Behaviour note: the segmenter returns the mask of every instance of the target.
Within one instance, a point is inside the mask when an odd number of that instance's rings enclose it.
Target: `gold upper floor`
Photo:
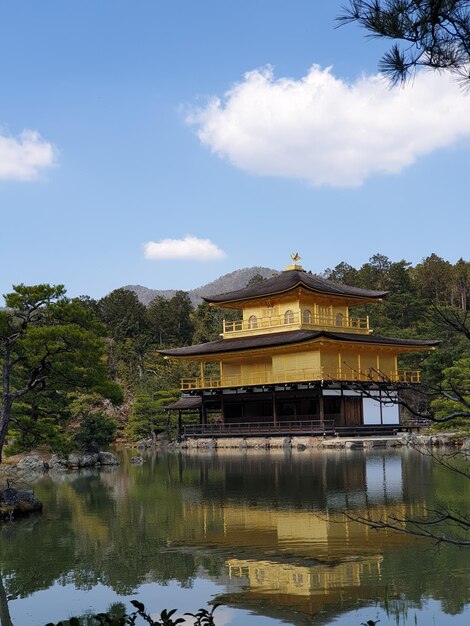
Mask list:
[[[228,338],[250,336],[278,332],[304,329],[311,330],[333,330],[337,332],[368,334],[372,332],[368,317],[356,317],[350,315],[349,307],[344,303],[344,299],[338,299],[310,295],[300,288],[296,293],[270,300],[251,301],[243,304],[242,311],[242,319],[234,321],[223,320],[223,327],[222,338]]]
[[[223,331],[222,336],[226,338],[239,337],[265,333],[305,329],[312,330],[324,330],[333,329],[337,331],[347,330],[348,333],[355,333],[364,334],[372,332],[369,326],[369,317],[359,318],[346,315],[341,311],[336,311],[324,308],[319,310],[315,308],[305,308],[297,310],[287,309],[282,313],[274,313],[270,315],[258,317],[255,312],[250,311],[248,318],[234,321],[223,320]]]

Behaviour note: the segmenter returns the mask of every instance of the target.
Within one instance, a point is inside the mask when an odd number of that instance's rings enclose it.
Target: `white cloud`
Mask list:
[[[145,258],[155,260],[181,260],[208,261],[222,259],[227,255],[215,244],[208,239],[199,239],[193,236],[189,235],[181,239],[164,239],[158,242],[148,242],[144,244],[144,250]]]
[[[17,138],[6,135],[0,135],[0,180],[13,180],[28,181],[37,179],[41,170],[53,166],[55,162],[56,155],[56,151],[50,143],[44,141],[36,131],[28,130],[24,130]]]
[[[220,99],[215,97],[204,107],[189,115],[187,122],[197,126],[200,141],[241,169],[257,174],[280,176],[306,180],[313,186],[351,187],[361,185],[367,177],[378,173],[395,174],[412,164],[421,156],[470,136],[470,97],[446,74],[419,71],[413,82],[403,87],[389,88],[382,75],[365,76],[350,84],[333,76],[330,69],[323,70],[315,64],[306,76],[298,80],[285,78],[275,79],[271,68],[249,72]]]

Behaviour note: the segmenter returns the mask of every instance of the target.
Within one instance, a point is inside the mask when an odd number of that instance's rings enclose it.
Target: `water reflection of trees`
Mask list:
[[[190,585],[202,559],[191,554],[182,552],[170,553],[167,549],[170,529],[177,531],[182,525],[182,499],[177,466],[156,462],[149,472],[135,472],[130,483],[124,487],[117,476],[109,474],[63,475],[58,483],[48,479],[36,487],[36,493],[44,502],[45,515],[0,527],[0,563],[6,591],[11,598],[24,597],[36,591],[49,588],[54,582],[72,583],[79,588],[87,589],[99,583],[109,586],[121,595],[131,593],[140,583],[151,580],[165,584],[170,580],[176,580],[183,585]]]
[[[470,564],[470,555],[447,548],[439,550],[387,533],[383,534],[341,523],[341,509],[388,511],[393,510],[416,511],[451,499],[465,502],[467,497],[432,464],[432,459],[411,454],[390,452],[365,454],[351,451],[327,454],[292,453],[262,454],[150,456],[146,465],[108,472],[90,472],[49,477],[36,486],[36,494],[45,502],[45,515],[0,527],[0,567],[3,575],[5,595],[17,598],[51,586],[54,582],[71,583],[86,590],[101,582],[124,596],[144,582],[166,583],[172,579],[187,587],[202,568],[211,578],[219,578],[224,569],[231,580],[247,586],[243,593],[224,596],[224,601],[268,614],[283,609],[313,615],[317,610],[344,611],[358,598],[382,598],[387,587],[389,594],[404,594],[417,604],[423,596],[443,599],[444,610],[455,614],[470,600],[465,574]]]

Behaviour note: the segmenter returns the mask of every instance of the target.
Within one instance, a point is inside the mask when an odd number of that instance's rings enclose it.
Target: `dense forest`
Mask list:
[[[159,295],[145,307],[134,292],[121,288],[96,301],[86,296],[68,301],[63,290],[39,293],[36,288],[20,287],[6,298],[7,308],[0,312],[0,330],[3,371],[8,361],[11,370],[9,398],[16,395],[12,400],[7,452],[16,452],[46,443],[62,452],[76,445],[85,447],[93,442],[103,446],[118,435],[137,439],[158,432],[171,432],[174,427],[163,408],[179,396],[179,382],[182,377],[196,375],[193,363],[177,363],[159,356],[156,350],[215,340],[220,336],[222,320],[238,318],[237,312],[215,308],[203,303],[193,307],[188,293],[177,290],[170,299]],[[422,369],[424,385],[431,393],[419,395],[418,409],[425,413],[431,408],[438,417],[454,413],[468,423],[470,372],[470,328],[466,322],[470,303],[470,263],[461,259],[453,264],[433,254],[415,266],[404,260],[394,262],[378,253],[358,269],[345,262],[323,272],[323,277],[338,283],[390,292],[383,304],[369,305],[356,310],[354,314],[367,315],[376,334],[406,338],[440,339],[442,343],[435,352],[422,355],[412,354],[403,358],[402,367]],[[2,406],[7,403],[3,385]],[[265,280],[260,274],[251,281]]]

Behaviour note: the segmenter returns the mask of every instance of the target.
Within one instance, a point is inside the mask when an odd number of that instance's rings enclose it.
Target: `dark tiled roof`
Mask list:
[[[348,296],[356,298],[379,299],[387,295],[388,292],[380,291],[375,291],[337,284],[333,282],[308,273],[302,270],[286,270],[273,277],[251,286],[238,290],[214,296],[208,296],[203,299],[210,303],[225,303],[258,298],[268,298],[291,290],[301,286],[310,291],[331,295]]]
[[[320,338],[327,340],[357,343],[389,345],[400,347],[413,347],[425,349],[439,344],[439,341],[431,340],[422,340],[391,338],[372,335],[326,332],[328,331],[296,330],[269,334],[227,339],[222,339],[212,342],[187,347],[163,350],[158,352],[164,356],[183,357],[201,356],[231,352],[284,346],[311,341]]]
[[[340,341],[343,340],[359,343],[380,344],[403,346],[420,347],[426,348],[439,345],[440,341],[436,340],[423,340],[413,339],[393,338],[376,335],[367,335],[343,333],[324,332],[325,337]]]
[[[199,408],[202,404],[202,400],[200,396],[193,397],[182,397],[177,401],[165,406],[165,409],[172,410],[184,410],[195,409]]]

